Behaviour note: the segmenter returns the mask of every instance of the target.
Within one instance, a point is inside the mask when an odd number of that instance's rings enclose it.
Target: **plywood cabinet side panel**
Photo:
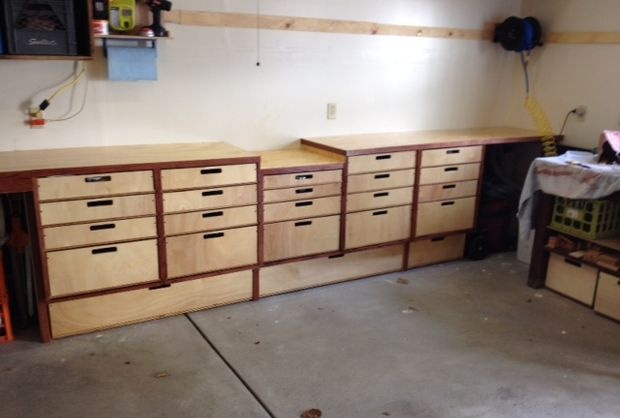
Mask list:
[[[52,335],[56,338],[154,319],[231,303],[250,300],[252,292],[252,271],[248,270],[208,278],[186,281],[154,290],[144,289],[53,303],[49,305],[50,312]]]

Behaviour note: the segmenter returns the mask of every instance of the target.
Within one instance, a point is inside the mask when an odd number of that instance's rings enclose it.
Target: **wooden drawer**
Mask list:
[[[38,197],[40,201],[51,200],[60,200],[78,198],[141,193],[154,192],[153,176],[152,171],[138,171],[136,172],[128,172],[97,174],[60,176],[43,178],[37,179]]]
[[[406,151],[404,152],[399,152],[353,156],[348,158],[348,174],[352,174],[376,172],[394,170],[414,168],[416,160],[416,151]]]
[[[231,303],[250,300],[252,295],[252,271],[248,270],[218,276],[175,283],[170,286],[151,289],[143,289],[54,303],[49,306],[52,336],[58,338],[147,320],[154,319]]]
[[[595,311],[614,319],[620,320],[620,278],[600,271],[599,275],[598,288],[596,292],[596,297],[594,307]]]
[[[401,170],[378,173],[361,174],[348,176],[348,182],[347,189],[348,193],[352,193],[397,188],[413,186],[415,183],[415,169],[408,169],[406,170]]]
[[[401,270],[405,246],[401,245],[390,246],[354,252],[338,256],[326,257],[265,267],[260,269],[260,295],[264,296],[286,292],[343,281]]]
[[[43,228],[43,236],[46,250],[60,249],[70,247],[101,245],[106,243],[135,240],[149,238],[155,238],[157,235],[156,221],[154,217],[147,217],[113,221],[102,223],[81,224],[77,225]]]
[[[53,297],[97,290],[159,280],[157,243],[155,239],[135,242],[116,244],[103,247],[92,247],[51,252],[47,253],[48,276],[51,296]]]
[[[39,205],[41,220],[41,225],[49,225],[95,221],[99,220],[125,218],[150,215],[155,215],[155,199],[153,194],[142,195],[113,197],[103,199],[83,200],[43,203]]]
[[[554,290],[573,299],[583,303],[589,306],[593,305],[595,292],[597,284],[598,270],[595,268],[561,256],[557,254],[551,254],[549,260],[546,279],[546,287]]]
[[[411,205],[383,209],[346,214],[346,239],[345,244],[347,249],[360,247],[387,242],[406,239],[410,237]]]
[[[478,180],[471,180],[459,182],[429,185],[419,186],[418,202],[425,202],[475,196],[477,196]]]
[[[264,192],[263,199],[265,203],[269,203],[289,201],[303,199],[308,199],[321,197],[340,196],[342,192],[342,183],[332,183],[330,184],[315,185],[313,186],[292,188],[265,190]]]
[[[257,205],[247,206],[229,208],[200,212],[196,212],[166,215],[164,217],[164,227],[166,235],[172,235],[185,234],[195,232],[237,227],[257,224]]]
[[[416,228],[416,237],[430,235],[439,234],[470,229],[474,227],[474,219],[476,204],[476,197],[466,198],[424,203],[418,204]]]
[[[169,192],[163,194],[163,207],[165,213],[185,212],[236,206],[245,206],[257,203],[257,185],[244,185],[240,186],[225,187],[216,189],[194,190],[178,192]]]
[[[478,162],[473,164],[468,164],[449,166],[422,168],[420,171],[420,185],[443,183],[450,183],[467,180],[474,180],[479,178],[480,165]]]
[[[468,147],[461,147],[426,150],[422,150],[421,165],[423,167],[447,165],[470,163],[482,161],[482,146],[470,146]]]
[[[167,190],[214,187],[229,185],[252,183],[257,183],[257,173],[256,164],[244,164],[240,165],[229,165],[175,169],[162,170],[161,174],[162,186],[163,190]]]
[[[168,276],[172,278],[244,266],[249,266],[257,263],[257,226],[253,226],[213,232],[176,236],[166,238],[166,245]]]
[[[338,214],[341,212],[341,199],[339,195],[335,197],[330,197],[298,201],[268,204],[264,206],[264,223],[288,220],[314,217]]]
[[[263,177],[263,186],[265,190],[269,189],[286,188],[310,185],[333,183],[338,183],[342,182],[342,170],[330,170],[328,171],[318,171],[301,173],[274,175],[268,175]]]
[[[438,263],[462,258],[464,253],[466,234],[457,234],[412,242],[409,247],[408,264],[408,268],[410,268]]]
[[[411,205],[413,198],[413,187],[406,187],[408,188],[393,189],[362,193],[351,194],[347,195],[347,212],[353,212],[377,208],[404,205]]]
[[[292,221],[269,224],[264,226],[264,261],[267,262],[271,261],[304,256],[306,255],[336,251],[339,247],[340,225],[340,216],[330,216],[328,217],[317,218],[298,221]]]

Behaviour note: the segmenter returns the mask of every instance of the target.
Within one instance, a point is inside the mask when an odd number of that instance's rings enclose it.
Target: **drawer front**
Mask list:
[[[411,205],[403,206],[384,209],[352,213],[346,214],[346,239],[345,244],[347,249],[360,247],[387,242],[408,239],[410,234]]]
[[[145,282],[155,281],[159,280],[158,267],[158,256],[156,239],[135,242],[116,244],[103,247],[92,247],[51,252],[47,253],[47,260],[50,295],[54,297]]]
[[[411,205],[413,198],[413,187],[406,188],[393,189],[370,192],[350,194],[347,197],[347,212],[353,212],[377,208],[404,205]]]
[[[43,228],[43,234],[46,250],[62,249],[68,247],[87,246],[99,245],[112,242],[136,240],[157,237],[157,232],[156,221],[154,217],[141,218],[86,224]]]
[[[290,202],[268,204],[264,206],[264,223],[288,220],[339,214],[341,211],[341,199],[338,195],[337,197],[330,197],[306,200],[302,200]]]
[[[264,226],[264,261],[268,262],[271,261],[303,256],[313,254],[335,251],[339,248],[340,224],[340,216],[331,216],[329,217],[317,218],[305,220],[284,222],[269,224]]]
[[[206,211],[166,215],[164,217],[164,227],[166,235],[172,235],[185,234],[195,232],[230,228],[253,225],[257,225],[257,205],[245,206]]]
[[[472,180],[468,181],[449,183],[419,186],[418,202],[425,202],[450,199],[465,197],[477,196],[478,180]]]
[[[49,225],[95,221],[106,219],[113,219],[152,215],[155,215],[155,199],[153,194],[144,195],[113,197],[101,199],[83,200],[43,203],[39,205],[41,220],[42,225]]]
[[[348,173],[352,174],[378,172],[383,171],[415,168],[416,158],[416,151],[408,151],[404,152],[399,152],[376,154],[348,157]]]
[[[421,164],[422,167],[448,165],[470,163],[482,161],[482,146],[470,146],[468,147],[461,147],[426,150],[422,151]]]
[[[163,194],[163,207],[165,213],[185,212],[236,206],[245,206],[257,203],[257,185],[238,186],[226,187],[215,189],[195,190],[179,192],[169,192]]]
[[[411,242],[409,247],[408,268],[410,268],[438,263],[462,258],[464,254],[465,240],[466,234],[457,234],[448,236]]]
[[[221,270],[237,267],[253,265],[257,263],[257,226],[252,226],[221,231],[169,237],[166,240],[166,245],[168,276],[172,278],[197,274],[205,272]]]
[[[620,278],[600,271],[599,276],[598,288],[596,292],[596,298],[594,307],[595,311],[620,321]]]
[[[263,181],[263,186],[265,190],[269,189],[286,188],[318,184],[337,183],[342,182],[342,170],[330,170],[328,171],[316,171],[312,172],[264,176]]]
[[[136,172],[128,172],[82,175],[61,176],[42,178],[37,179],[38,195],[40,201],[115,195],[153,192],[154,188],[152,171],[140,171]]]
[[[415,183],[415,169],[409,169],[407,170],[401,170],[375,173],[352,175],[348,176],[348,184],[347,189],[348,193],[353,193],[378,190],[393,188],[397,188],[413,186]]]
[[[163,190],[187,189],[194,188],[216,187],[220,186],[251,183],[257,183],[257,173],[256,164],[243,164],[241,165],[226,165],[220,166],[162,170],[161,174],[162,186]]]
[[[423,168],[420,171],[420,185],[430,184],[447,183],[469,180],[475,180],[479,178],[480,165],[478,162],[473,164],[467,164],[450,166]]]
[[[416,225],[416,236],[423,236],[465,230],[473,228],[476,203],[476,197],[466,198],[443,201],[423,203],[418,204],[417,220]]]
[[[344,255],[320,258],[265,267],[260,269],[260,295],[265,296],[343,281],[401,270],[404,251],[404,245],[397,245],[349,253]]]
[[[149,289],[143,289],[54,303],[49,305],[52,336],[56,338],[89,332],[132,323],[174,315],[237,302],[250,300],[252,295],[252,271],[248,270],[203,279],[191,280],[173,284],[168,287]]]
[[[596,268],[563,257],[557,254],[551,254],[549,260],[545,286],[589,306],[592,306],[597,283],[598,271]]]
[[[266,190],[264,192],[263,198],[265,203],[269,203],[289,201],[303,199],[308,199],[321,197],[340,196],[342,192],[342,183],[330,183],[332,184],[313,185],[313,186],[290,188]]]

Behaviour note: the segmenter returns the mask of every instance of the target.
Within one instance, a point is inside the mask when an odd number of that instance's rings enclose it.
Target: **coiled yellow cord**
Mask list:
[[[542,148],[544,156],[557,156],[557,147],[554,133],[546,113],[545,112],[537,100],[532,95],[527,95],[525,102],[525,106],[541,135]]]

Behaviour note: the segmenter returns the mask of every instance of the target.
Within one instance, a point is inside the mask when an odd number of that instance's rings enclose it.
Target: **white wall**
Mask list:
[[[559,131],[566,113],[579,105],[587,106],[588,113],[582,122],[573,117],[567,122],[565,143],[569,145],[590,148],[597,146],[600,133],[605,129],[620,129],[620,45],[581,45],[549,44],[534,51],[529,75],[533,78],[534,93],[546,111],[555,130]],[[523,0],[523,15],[535,16],[541,21],[544,31],[560,32],[583,31],[620,31],[620,2],[616,0]],[[523,107],[524,94],[523,77],[520,70],[515,73],[513,103],[511,111],[507,118],[509,124],[527,127],[534,127]]]
[[[109,145],[139,143],[225,140],[250,150],[284,147],[300,137],[332,134],[502,125],[509,107],[515,68],[513,55],[488,42],[270,31],[261,32],[261,67],[256,67],[256,33],[252,30],[193,27],[168,24],[175,39],[159,42],[159,82],[111,82],[106,79],[106,62],[99,49],[97,59],[88,65],[90,73],[86,110],[74,120],[53,124],[41,130],[33,130],[24,125],[24,111],[33,95],[37,104],[44,95],[40,90],[58,83],[72,72],[72,62],[0,61],[0,150]],[[374,21],[386,23],[481,28],[485,22],[499,20],[519,12],[521,0],[261,0],[261,12],[266,14]],[[255,0],[174,0],[174,8],[182,9],[254,13]],[[46,117],[61,117],[68,105],[68,95],[51,106]],[[338,103],[337,120],[326,120],[327,102]],[[76,89],[74,106],[79,107],[82,90]]]

